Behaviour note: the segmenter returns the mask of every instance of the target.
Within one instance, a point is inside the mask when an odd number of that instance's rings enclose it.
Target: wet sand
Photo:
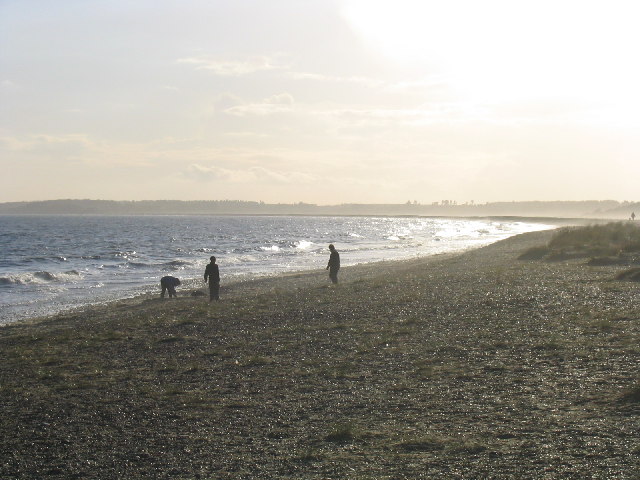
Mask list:
[[[603,478],[632,479],[640,477],[640,405],[638,400],[640,353],[640,284],[613,280],[620,267],[590,267],[580,260],[549,263],[516,260],[529,247],[547,243],[552,231],[525,234],[462,254],[342,268],[338,287],[330,286],[327,271],[307,272],[225,286],[221,289],[222,302],[210,304],[205,297],[180,296],[176,299],[140,298],[0,328],[0,398],[2,413],[0,478],[120,479],[124,478],[223,479]]]

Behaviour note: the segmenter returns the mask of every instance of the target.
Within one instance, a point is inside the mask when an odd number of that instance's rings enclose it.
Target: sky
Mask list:
[[[638,59],[640,5],[637,1],[543,0],[59,0],[0,0],[0,202],[78,198],[117,200],[246,200],[270,203],[430,203],[447,199],[463,202],[550,200],[640,200],[640,63]]]

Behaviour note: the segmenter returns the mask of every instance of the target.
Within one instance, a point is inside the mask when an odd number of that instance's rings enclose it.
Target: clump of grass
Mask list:
[[[610,319],[602,319],[598,320],[593,323],[593,327],[604,332],[608,332],[612,330],[613,326]]]
[[[546,246],[539,246],[531,248],[521,254],[518,258],[522,260],[540,260],[559,261],[573,258],[600,257],[600,261],[595,259],[594,264],[611,264],[620,263],[620,259],[632,255],[640,254],[640,228],[632,222],[614,222],[608,224],[579,227],[567,227],[558,230]]]
[[[184,369],[184,373],[188,374],[195,373],[196,373],[202,370],[202,369],[199,365],[194,363],[189,365]]]
[[[297,458],[298,461],[303,462],[311,462],[319,460],[323,457],[321,455],[319,451],[313,447],[309,447],[303,451]]]
[[[632,268],[624,271],[618,274],[616,277],[617,280],[629,281],[633,281],[640,282],[640,268],[636,267],[637,268]]]
[[[528,249],[517,258],[520,260],[541,260],[551,252],[551,249],[547,246],[537,246]]]
[[[450,448],[455,452],[471,454],[476,454],[481,453],[487,450],[487,446],[477,441],[471,440],[465,440],[453,444]]]
[[[637,384],[624,391],[620,398],[621,402],[632,403],[640,403],[640,383]]]
[[[437,436],[430,435],[421,437],[408,439],[401,442],[396,445],[399,449],[410,452],[423,452],[443,450],[447,447],[447,440]]]
[[[433,366],[428,362],[424,360],[420,360],[415,362],[415,368],[414,373],[416,377],[424,380],[433,377],[435,370]]]
[[[603,257],[595,257],[591,258],[587,264],[590,266],[607,266],[620,265],[625,263],[625,259],[618,257],[605,256]]]
[[[620,252],[640,252],[640,229],[633,223],[615,222],[603,225],[597,225],[575,228],[564,228],[559,230],[553,237],[549,243],[549,247],[553,250],[565,249],[596,250],[600,250],[605,254],[616,254]]]
[[[246,367],[251,367],[262,366],[267,365],[273,363],[273,360],[271,358],[260,356],[251,356],[243,365]]]
[[[181,336],[170,336],[158,340],[157,343],[160,344],[168,344],[173,343],[180,342],[185,340],[185,337]]]
[[[406,319],[401,320],[401,325],[403,325],[407,327],[413,327],[418,326],[424,323],[426,321],[421,318],[413,316]]]
[[[563,346],[561,339],[556,335],[552,335],[551,337],[545,340],[534,345],[533,348],[534,350],[543,351],[556,351],[560,350]]]
[[[419,437],[410,438],[396,444],[396,447],[407,452],[428,452],[445,450],[458,453],[475,454],[480,453],[487,450],[487,446],[477,441],[465,438],[461,439],[455,438],[445,437],[434,435],[427,435]]]
[[[196,323],[194,320],[190,319],[183,319],[185,320],[180,320],[176,322],[176,325],[179,326],[188,326],[195,325]]]
[[[353,424],[348,422],[346,423],[339,423],[333,426],[330,431],[325,437],[326,441],[337,443],[347,443],[353,441],[355,437],[355,430]]]
[[[226,348],[222,347],[215,347],[217,348],[210,349],[203,352],[202,355],[206,357],[214,357],[218,356],[222,358],[230,358],[232,355]]]
[[[116,341],[120,340],[124,338],[124,334],[122,332],[118,331],[107,331],[100,335],[99,339],[104,342],[111,341]]]

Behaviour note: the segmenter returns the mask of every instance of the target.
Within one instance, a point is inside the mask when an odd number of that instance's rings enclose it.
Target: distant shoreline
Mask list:
[[[155,217],[186,217],[191,216],[202,217],[209,216],[214,217],[218,216],[223,217],[317,217],[332,218],[354,217],[373,218],[380,217],[403,218],[421,218],[475,220],[502,220],[521,221],[531,223],[548,223],[560,225],[581,225],[593,223],[624,221],[620,219],[600,217],[577,217],[543,216],[501,215],[438,215],[416,214],[319,214],[297,213],[135,213],[131,214],[109,213],[0,213],[0,217],[5,216],[17,217],[22,216],[61,216],[84,217],[144,217],[148,216]]]
[[[450,217],[494,217],[593,218],[628,219],[633,210],[640,211],[640,202],[596,201],[537,201],[474,203],[457,203],[453,201],[445,201],[429,204],[422,204],[409,202],[402,204],[358,204],[318,205],[301,202],[292,204],[268,204],[263,202],[224,200],[197,201],[161,200],[128,201],[88,200],[65,199],[41,201],[0,203],[0,215],[14,214],[21,215],[29,214],[44,215],[66,214],[89,215],[267,215],[342,216],[405,216]]]

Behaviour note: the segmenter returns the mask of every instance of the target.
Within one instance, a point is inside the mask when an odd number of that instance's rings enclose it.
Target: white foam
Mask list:
[[[310,248],[314,245],[313,242],[308,241],[304,240],[300,240],[302,241],[295,242],[294,244],[296,248],[302,250],[306,250]]]

